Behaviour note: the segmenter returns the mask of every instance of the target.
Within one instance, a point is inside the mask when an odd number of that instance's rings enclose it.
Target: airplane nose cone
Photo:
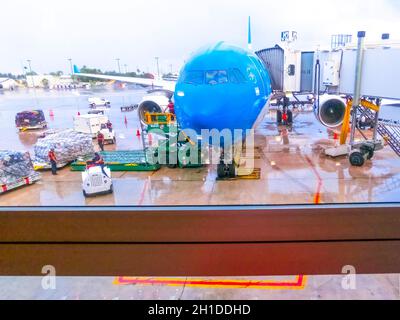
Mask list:
[[[191,57],[182,70],[176,86],[175,97],[175,110],[178,122],[182,129],[193,129],[199,134],[202,129],[217,129],[221,131],[227,129],[232,131],[236,129],[246,130],[252,128],[258,116],[265,105],[269,91],[268,87],[270,83],[266,73],[261,70],[262,66],[255,55],[243,49],[220,42],[213,46],[202,48]]]

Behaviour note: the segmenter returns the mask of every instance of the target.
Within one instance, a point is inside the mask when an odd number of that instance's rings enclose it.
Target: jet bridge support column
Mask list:
[[[358,34],[358,43],[357,56],[356,69],[355,71],[356,75],[355,80],[354,91],[352,111],[352,122],[351,129],[350,146],[353,146],[354,142],[356,126],[357,118],[357,114],[356,110],[360,104],[361,94],[361,89],[362,71],[364,52],[365,31],[359,31]]]

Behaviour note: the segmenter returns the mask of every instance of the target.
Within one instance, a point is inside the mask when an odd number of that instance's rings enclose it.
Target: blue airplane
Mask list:
[[[265,113],[268,109],[268,103],[272,90],[270,77],[261,60],[251,51],[223,42],[205,47],[193,54],[183,67],[177,82],[166,81],[159,78],[149,79],[80,73],[78,68],[74,65],[74,73],[81,76],[135,83],[169,90],[174,93],[175,108],[178,124],[182,130],[191,129],[200,134],[203,129],[216,129],[220,130],[227,129],[232,132],[237,129],[241,129],[244,133],[249,129],[255,128],[264,117]],[[251,48],[251,31],[249,19],[248,43]],[[161,111],[159,107],[154,108],[154,100],[149,111]],[[230,163],[225,172],[233,173]],[[149,105],[146,101],[142,101],[141,106]]]

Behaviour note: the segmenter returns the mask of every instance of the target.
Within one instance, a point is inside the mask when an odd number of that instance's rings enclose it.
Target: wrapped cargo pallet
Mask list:
[[[3,151],[0,150],[0,185],[7,185],[15,183],[24,178],[31,176],[35,174],[32,162],[30,156],[29,152]]]
[[[87,134],[79,133],[71,129],[52,132],[47,132],[44,138],[39,139],[34,147],[35,162],[36,161],[48,162],[48,153],[53,148],[59,163],[68,163],[73,161],[80,157],[91,155],[94,153],[93,143],[91,135]]]
[[[25,128],[29,129],[30,128],[32,129],[45,128],[47,125],[44,114],[42,110],[32,110],[30,111],[25,111],[17,113],[16,117],[15,118],[16,127],[21,129]]]

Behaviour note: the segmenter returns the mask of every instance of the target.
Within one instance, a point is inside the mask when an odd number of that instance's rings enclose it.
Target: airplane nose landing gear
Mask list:
[[[234,178],[235,176],[235,165],[233,164],[226,164],[222,162],[217,166],[217,174],[219,179]]]
[[[290,101],[286,96],[284,96],[279,100],[279,104],[283,105],[282,106],[282,111],[278,106],[277,115],[277,123],[278,125],[282,125],[289,126],[293,124],[293,114],[291,110],[289,109]]]
[[[291,110],[287,109],[284,108],[283,111],[279,110],[277,110],[277,121],[278,125],[292,125],[293,123],[293,114]]]

